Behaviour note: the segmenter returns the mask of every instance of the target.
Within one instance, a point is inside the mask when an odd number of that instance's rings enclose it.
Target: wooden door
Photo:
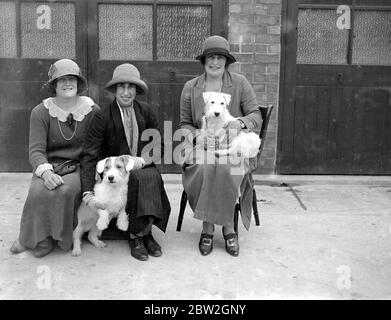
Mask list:
[[[161,172],[180,172],[180,167],[173,161],[172,152],[181,141],[172,141],[172,135],[179,127],[179,112],[181,91],[185,82],[201,74],[203,70],[199,62],[194,58],[201,52],[203,40],[211,34],[227,35],[227,25],[226,21],[228,5],[227,1],[216,0],[212,1],[140,1],[122,2],[106,0],[88,1],[89,30],[88,43],[88,60],[90,96],[102,107],[106,106],[112,101],[113,96],[102,88],[111,79],[113,71],[117,66],[123,63],[131,63],[139,69],[142,78],[149,87],[149,94],[137,98],[148,101],[158,112],[161,132],[164,136],[165,146],[164,164],[159,165]]]
[[[40,89],[48,78],[47,73],[51,64],[61,58],[67,57],[75,60],[84,71],[86,67],[86,27],[87,23],[86,14],[86,2],[80,1],[63,0],[59,2],[47,1],[16,1],[0,1],[0,158],[0,171],[31,171],[31,166],[28,161],[29,122],[31,110],[43,100],[48,95]]]
[[[336,0],[318,1],[295,0],[284,2],[283,50],[282,56],[278,149],[278,173],[286,174],[391,174],[391,3],[387,1],[367,1],[363,0],[341,1]]]

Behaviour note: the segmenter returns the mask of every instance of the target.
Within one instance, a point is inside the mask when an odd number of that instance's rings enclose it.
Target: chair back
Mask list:
[[[262,125],[259,136],[261,140],[261,144],[259,148],[258,157],[258,161],[261,154],[264,144],[267,131],[267,129],[272,111],[274,107],[274,106],[270,104],[271,105],[265,106],[259,106],[259,109],[262,115],[262,119],[263,119]]]

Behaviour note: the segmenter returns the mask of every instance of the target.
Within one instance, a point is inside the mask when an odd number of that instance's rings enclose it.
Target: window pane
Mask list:
[[[75,58],[75,11],[74,4],[70,3],[31,3],[21,2],[21,33],[22,57],[27,58]]]
[[[201,52],[203,41],[210,35],[211,25],[211,8],[207,6],[184,6],[163,5],[158,6],[157,21],[157,60],[194,60],[197,55]]]
[[[17,53],[16,30],[16,11],[14,2],[0,2],[0,58],[7,58],[16,57]]]
[[[299,9],[298,18],[298,29],[297,52],[297,63],[304,64],[347,64],[348,30],[346,29],[341,30],[336,26],[337,17],[336,10],[322,9]]]
[[[153,15],[152,6],[148,5],[126,5],[112,4],[114,5],[101,4],[99,7],[99,58],[107,60],[152,60],[152,44],[153,34],[152,17]]]
[[[356,11],[354,21],[354,32],[352,60],[354,64],[364,64],[387,65],[391,65],[391,11]]]

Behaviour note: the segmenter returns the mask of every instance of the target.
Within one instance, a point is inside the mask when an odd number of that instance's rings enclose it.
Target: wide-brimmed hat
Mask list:
[[[205,62],[205,59],[206,55],[212,54],[216,54],[225,56],[227,59],[227,63],[230,64],[236,62],[236,59],[229,53],[230,46],[227,40],[224,38],[220,36],[216,35],[208,37],[205,41],[204,41],[202,49],[203,53],[199,55],[195,58],[203,63]]]
[[[57,79],[63,76],[68,75],[72,75],[77,77],[81,81],[78,81],[78,92],[84,91],[87,87],[87,82],[86,78],[82,75],[81,71],[77,63],[72,60],[68,59],[60,59],[50,66],[48,73],[48,77],[49,77],[48,81],[44,85],[47,89],[52,88],[52,82]]]
[[[115,85],[119,83],[130,83],[136,85],[136,92],[139,94],[143,94],[148,91],[148,87],[145,82],[140,79],[140,74],[138,69],[134,65],[127,63],[117,66],[113,73],[112,79],[106,84],[105,89],[115,93]]]

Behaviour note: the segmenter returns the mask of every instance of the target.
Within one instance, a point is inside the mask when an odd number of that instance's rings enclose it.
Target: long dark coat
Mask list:
[[[148,104],[134,99],[134,109],[139,132],[137,156],[142,157],[146,160],[147,164],[143,169],[131,171],[129,178],[129,184],[128,201],[126,209],[126,213],[135,213],[138,217],[147,215],[151,215],[155,217],[154,224],[165,232],[171,208],[164,187],[163,181],[159,172],[155,165],[160,159],[163,153],[159,152],[154,153],[152,159],[143,153],[145,146],[150,142],[141,140],[142,133],[147,129],[154,129],[158,130],[158,121],[156,113],[153,108]],[[111,104],[97,112],[92,120],[86,136],[83,155],[81,163],[81,181],[82,193],[93,190],[95,182],[95,175],[96,165],[98,161],[107,157],[130,154],[130,152],[122,122],[120,111],[115,99]],[[161,149],[161,142],[156,140],[153,149],[156,150]],[[150,150],[151,144],[147,149]]]

